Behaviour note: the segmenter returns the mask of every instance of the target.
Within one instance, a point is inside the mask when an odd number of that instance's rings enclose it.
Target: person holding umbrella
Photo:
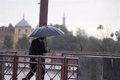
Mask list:
[[[43,37],[39,37],[39,38],[32,40],[31,47],[30,45],[29,51],[29,55],[45,55],[43,54],[47,52],[45,44],[45,40],[44,42],[45,38]],[[33,76],[37,69],[37,64],[35,63],[30,63],[30,66],[31,70],[30,71],[25,78],[21,79],[24,80],[31,80],[29,79]],[[44,69],[45,65],[42,65],[42,73],[43,75],[42,80],[44,80],[45,69],[44,71]],[[35,62],[37,61],[35,58],[31,58],[30,61]],[[46,60],[42,59],[42,63],[43,62]]]
[[[40,27],[36,27],[32,32],[28,34],[28,37],[38,37],[38,38],[32,41],[29,51],[30,53],[30,55],[45,55],[43,54],[47,52],[45,44],[45,38],[44,37],[52,36],[63,35],[64,33],[62,30],[52,26],[42,26]],[[30,80],[30,79],[34,74],[35,73],[37,68],[37,64],[33,63],[31,63],[30,66],[31,70],[27,75],[26,77],[21,80]],[[45,71],[43,67],[45,67],[45,65],[41,65],[43,66],[42,68],[42,72],[43,76],[45,73]],[[31,58],[30,61],[32,61],[36,62],[37,60],[35,58]],[[43,62],[46,60],[42,59],[42,63]],[[44,75],[42,78],[42,80],[44,80]]]

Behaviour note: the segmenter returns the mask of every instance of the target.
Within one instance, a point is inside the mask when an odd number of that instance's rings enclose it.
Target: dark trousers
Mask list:
[[[29,79],[33,76],[37,69],[37,64],[35,63],[31,63],[30,66],[31,69],[27,75],[28,80]],[[45,68],[44,70],[45,66],[46,65],[42,65],[42,76],[41,80],[44,80]],[[35,61],[34,60],[34,62],[35,62]]]

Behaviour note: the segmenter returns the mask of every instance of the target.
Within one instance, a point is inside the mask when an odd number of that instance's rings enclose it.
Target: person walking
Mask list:
[[[31,47],[30,45],[29,51],[29,55],[45,55],[43,54],[47,52],[45,44],[45,38],[43,37],[39,37],[39,38],[32,40]],[[25,78],[21,79],[24,80],[30,80],[32,76],[33,76],[37,69],[37,63],[30,63],[30,67],[31,69]],[[45,68],[44,70],[45,66],[46,65],[42,64],[42,71],[41,71],[43,76],[42,77],[41,79],[44,80]],[[33,62],[37,62],[37,59],[35,58],[30,58],[30,61]],[[42,63],[43,62],[46,60],[42,59]]]

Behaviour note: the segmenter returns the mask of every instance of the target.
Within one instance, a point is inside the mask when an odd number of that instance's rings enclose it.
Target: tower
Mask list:
[[[63,15],[63,20],[62,25],[65,26],[66,26],[66,22],[65,13]]]

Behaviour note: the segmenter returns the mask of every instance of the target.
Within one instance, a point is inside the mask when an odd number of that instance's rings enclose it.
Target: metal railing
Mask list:
[[[20,80],[25,77],[30,69],[29,66],[30,63],[34,63],[37,64],[37,69],[36,74],[34,74],[33,80],[41,80],[41,76],[42,78],[43,74],[41,74],[41,68],[43,67],[42,64],[46,65],[45,66],[45,79],[46,77],[48,78],[44,80],[71,80],[75,79],[73,80],[78,80],[78,58],[74,57],[64,57],[48,56],[38,56],[32,55],[34,56],[29,55],[25,55],[9,54],[0,54],[0,67],[1,65],[0,75],[1,79],[0,80]],[[30,58],[36,58],[37,60],[37,62],[29,62]],[[42,62],[42,59],[45,59],[45,62]]]

